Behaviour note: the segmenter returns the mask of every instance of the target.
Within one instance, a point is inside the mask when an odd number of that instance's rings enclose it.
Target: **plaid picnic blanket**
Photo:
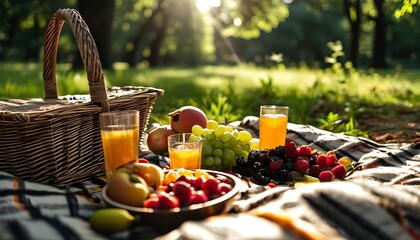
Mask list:
[[[118,233],[111,235],[104,235],[90,228],[88,219],[95,210],[106,207],[101,198],[101,191],[106,182],[101,178],[96,178],[70,186],[50,186],[27,181],[16,177],[4,172],[0,172],[0,239],[150,239],[160,237],[158,233],[147,227],[137,227],[125,232]],[[405,194],[412,194],[418,203],[420,186],[420,144],[378,144],[365,138],[353,137],[321,130],[312,126],[289,123],[287,139],[299,145],[308,144],[313,148],[325,152],[331,150],[335,151],[338,156],[346,156],[355,161],[360,162],[361,168],[348,177],[349,183],[357,186],[371,182],[390,189],[388,194],[383,194],[383,199],[392,198],[393,189],[397,186],[407,185],[408,189]],[[247,117],[242,121],[231,124],[241,126],[258,136],[258,117]],[[213,235],[202,234],[199,238],[206,239],[236,239],[240,236],[244,239],[255,237],[255,232],[247,237],[243,234],[234,236],[222,234],[217,238]],[[299,189],[288,189],[274,193],[266,192],[266,196],[260,197],[258,201],[262,204],[266,200],[276,199],[285,192],[295,192]],[[147,157],[161,166],[166,164],[165,159],[149,153]],[[241,214],[233,213],[226,216],[226,221],[239,218],[250,209],[246,208]],[[239,224],[232,224],[230,230],[237,233],[243,230]],[[280,235],[271,235],[266,232],[260,238],[272,238]],[[272,226],[257,217],[255,224],[264,222],[266,227]],[[245,217],[249,223],[253,223],[255,215]],[[182,239],[183,234],[178,231],[178,237],[169,239]],[[420,211],[420,205],[416,204],[413,211]],[[212,226],[205,219],[201,224]],[[169,234],[162,239],[168,239]],[[398,195],[401,192],[394,190]],[[191,228],[187,232],[191,233]]]

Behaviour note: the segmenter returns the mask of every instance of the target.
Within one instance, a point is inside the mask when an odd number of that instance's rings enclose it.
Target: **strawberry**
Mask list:
[[[335,160],[333,161],[337,161],[337,157],[334,151],[333,150],[329,150],[331,151],[328,151],[326,155],[331,157]]]
[[[334,167],[332,170],[333,174],[334,174],[335,178],[342,179],[344,179],[346,175],[346,167],[340,164],[339,165]]]
[[[336,158],[335,155],[328,155],[326,156],[327,160],[327,166],[333,167],[334,166],[336,162]]]
[[[312,151],[310,146],[308,145],[302,145],[297,148],[298,157],[299,156],[308,157],[312,156]]]
[[[319,175],[319,180],[322,182],[330,182],[334,179],[334,175],[333,172],[329,171],[322,171]]]
[[[297,160],[294,164],[293,166],[296,171],[302,174],[305,174],[309,167],[309,162],[306,160]]]
[[[293,142],[287,142],[286,141],[285,146],[286,155],[291,158],[296,158],[298,155],[297,151],[297,147],[295,143]]]
[[[321,167],[326,167],[330,165],[328,165],[327,156],[323,154],[321,154],[317,157],[316,161],[317,162],[315,163]]]

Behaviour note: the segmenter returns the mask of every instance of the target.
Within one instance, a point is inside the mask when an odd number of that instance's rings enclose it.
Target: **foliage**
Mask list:
[[[311,0],[287,1],[276,0],[272,1],[244,0],[221,1],[221,6],[215,6],[206,12],[200,12],[195,6],[196,1],[191,0],[173,1],[165,0],[165,9],[169,9],[171,15],[165,38],[159,51],[161,57],[160,66],[185,66],[215,64],[231,64],[235,58],[239,62],[255,63],[259,65],[267,65],[267,57],[273,53],[282,54],[283,64],[288,67],[298,67],[302,61],[309,67],[324,67],[325,45],[332,40],[340,40],[345,51],[347,51],[349,26],[343,15],[341,1]],[[52,14],[57,8],[78,8],[77,0],[49,1],[24,1],[6,0],[0,2],[0,59],[8,61],[39,61],[42,57],[43,39],[46,25]],[[113,61],[126,61],[127,55],[134,47],[136,41],[142,41],[137,57],[140,64],[147,64],[146,59],[151,54],[152,42],[164,18],[160,16],[136,39],[137,34],[142,25],[148,20],[159,1],[143,0],[126,1],[119,0],[115,2],[115,16],[112,35],[113,45],[112,49]],[[389,35],[388,56],[392,65],[418,66],[420,47],[417,43],[420,33],[417,29],[419,21],[418,0],[405,0],[401,7],[401,1],[387,0],[386,5]],[[373,47],[372,34],[375,27],[371,20],[375,13],[371,0],[363,1],[364,18],[362,20],[363,29],[360,41],[360,52],[363,57],[359,66],[368,67]],[[59,62],[70,62],[75,58],[76,44],[70,30],[65,26],[60,36]],[[404,18],[396,19],[392,17],[392,12],[397,7],[402,12],[413,11]],[[94,39],[98,42],[102,39]]]
[[[317,119],[319,123],[320,123],[319,128],[333,132],[343,133],[348,135],[359,136],[368,137],[368,136],[367,132],[356,128],[354,119],[351,116],[348,122],[344,122],[342,118],[337,113],[329,112],[326,118],[325,119],[321,118]]]
[[[237,120],[241,118],[241,114],[239,110],[237,109],[235,110],[234,106],[230,103],[229,98],[221,94],[217,94],[215,99],[209,96],[201,98],[203,103],[202,105],[206,110],[206,115],[207,115],[209,119],[215,120],[220,123],[228,123]]]
[[[256,0],[240,0],[233,4],[226,3],[214,10],[212,15],[217,23],[216,27],[222,27],[221,31],[224,36],[229,37],[229,36],[247,39],[258,37],[261,32],[270,32],[277,27],[279,23],[283,21],[287,18],[289,13],[287,4],[281,0],[264,1]]]
[[[417,0],[404,0],[402,5],[401,8],[395,10],[394,12],[394,16],[395,18],[399,18],[403,16],[407,13],[409,14],[413,13],[414,9],[419,3],[419,1]]]
[[[151,86],[165,90],[165,94],[157,99],[149,122],[164,124],[169,122],[168,113],[184,105],[192,105],[202,108],[210,118],[214,118],[221,122],[241,120],[244,116],[259,116],[259,104],[275,104],[288,105],[290,109],[290,122],[308,124],[336,131],[363,136],[357,124],[357,119],[366,112],[380,116],[391,116],[396,114],[395,105],[411,108],[419,107],[420,89],[420,84],[418,80],[420,72],[407,70],[403,72],[359,72],[349,81],[341,81],[342,78],[328,71],[307,68],[267,69],[248,65],[239,67],[217,66],[209,66],[198,68],[187,68],[133,69],[129,68],[110,71],[105,72],[107,86],[122,86],[126,85]],[[0,88],[0,98],[14,98],[43,97],[42,69],[39,64],[0,63],[0,74],[2,78],[2,88]],[[85,71],[70,72],[70,65],[58,64],[57,75],[60,95],[88,93],[88,87]],[[267,96],[264,92],[271,92]],[[398,78],[398,84],[394,83]],[[325,122],[319,120],[324,118]]]

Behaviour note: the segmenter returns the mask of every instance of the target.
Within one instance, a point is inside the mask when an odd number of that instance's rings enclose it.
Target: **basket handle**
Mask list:
[[[58,95],[56,77],[56,67],[58,43],[59,36],[65,21],[69,24],[77,43],[84,66],[87,72],[87,76],[89,83],[91,102],[98,104],[102,107],[103,112],[109,111],[109,106],[107,93],[104,81],[104,76],[97,48],[92,36],[87,25],[77,10],[71,9],[59,9],[54,14],[47,27],[44,44],[43,71],[44,86],[46,99],[58,99]]]

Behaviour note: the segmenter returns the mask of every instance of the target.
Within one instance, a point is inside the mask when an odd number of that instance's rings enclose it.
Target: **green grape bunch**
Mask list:
[[[202,158],[201,167],[205,169],[218,170],[229,170],[236,165],[236,157],[242,157],[247,158],[249,153],[251,150],[252,135],[246,130],[240,130],[231,126],[220,124],[214,120],[208,120],[205,129],[199,125],[194,125],[192,128],[192,133],[202,137],[203,141],[202,152]]]

